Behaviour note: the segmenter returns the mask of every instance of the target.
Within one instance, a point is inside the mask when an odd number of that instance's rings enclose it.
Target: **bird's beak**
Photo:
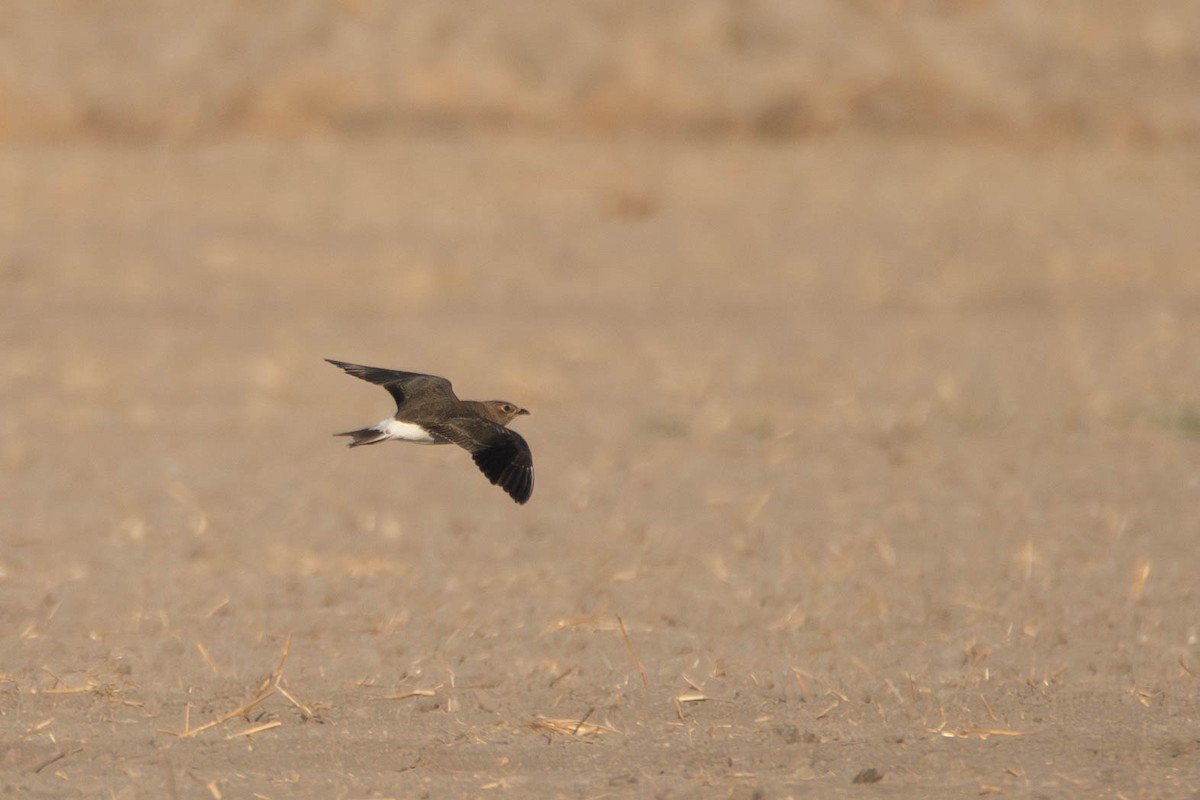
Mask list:
[[[522,408],[518,410],[517,414],[518,416],[523,415],[530,415],[529,411],[523,408]]]

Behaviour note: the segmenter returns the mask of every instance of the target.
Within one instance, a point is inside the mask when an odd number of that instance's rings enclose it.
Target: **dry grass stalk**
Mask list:
[[[286,699],[300,711],[305,719],[320,719],[315,711],[310,707],[293,696],[289,691],[285,689],[281,682],[277,682],[274,688]]]
[[[578,735],[578,732],[581,726],[585,724],[586,722],[594,712],[596,708],[592,707],[586,713],[579,721],[576,725],[572,735]]]
[[[441,687],[440,685],[434,689],[416,689],[385,696],[380,699],[389,700],[401,700],[416,697],[431,697],[436,695],[436,689]]]
[[[834,696],[836,699],[833,705],[826,709],[823,714],[827,713],[840,703],[850,703],[849,697],[843,692],[832,686],[826,681],[798,667],[792,666],[792,670],[805,702],[815,695],[810,690],[808,681],[814,681],[824,687],[824,693]],[[857,661],[859,668],[873,678],[873,674],[864,662]]]
[[[249,735],[269,729],[281,726],[282,722],[278,720],[274,720],[257,725],[247,729],[226,735],[226,740],[231,740],[240,737]]]
[[[199,654],[215,675],[219,675],[220,671],[215,661],[202,643],[197,641],[195,646]]]
[[[685,717],[682,703],[700,702],[708,700],[707,696],[693,686],[693,691],[687,691],[679,693],[672,698],[672,701],[680,721],[684,721]]]
[[[1148,560],[1143,560],[1136,565],[1129,592],[1129,599],[1135,601],[1141,600],[1146,584],[1151,572],[1151,562]]]
[[[551,689],[564,679],[575,673],[577,667],[575,666],[570,667],[553,678],[548,685]],[[1181,663],[1182,665],[1182,658]]]
[[[87,688],[73,689],[66,689],[60,688],[64,681],[56,674],[47,667],[43,666],[41,670],[50,676],[54,682],[54,686],[47,689],[39,690],[44,693],[59,694],[77,693],[89,691]]]
[[[876,676],[874,672],[868,664],[856,655],[851,655],[850,657],[851,663],[864,673],[869,680],[875,680]]]
[[[648,689],[648,681],[645,669],[634,648],[623,622],[622,618],[618,615],[616,618],[626,647],[633,663],[639,672],[644,689]]]
[[[44,694],[58,695],[79,694],[90,693],[130,707],[142,708],[144,704],[139,701],[127,700],[118,696],[122,690],[114,684],[104,683],[89,679],[85,686],[79,687],[64,686],[58,685],[38,690]],[[56,682],[61,683],[61,679],[49,670],[43,667],[43,670],[52,676]]]
[[[190,713],[185,714],[185,728],[181,731],[162,731],[180,738],[189,738],[237,717],[242,716],[261,703],[274,693],[274,687],[265,691],[261,691],[256,697],[227,713],[194,728],[188,728]]]
[[[32,736],[39,733],[52,724],[55,720],[55,718],[51,717],[29,728],[22,736],[27,737]]]
[[[264,684],[269,683],[273,684],[278,683],[282,675],[283,668],[289,654],[293,638],[290,632],[283,646],[278,664]]]
[[[33,772],[39,773],[49,766],[71,755],[81,752],[84,748],[77,748],[69,751],[61,751],[42,762],[38,766],[33,769]]]
[[[547,718],[540,716],[536,717],[532,725],[535,730],[541,729],[565,735],[579,737],[597,736],[611,729],[598,724],[587,722],[587,717],[591,714],[591,710],[583,719],[559,719]]]
[[[815,717],[815,719],[822,719],[835,709],[842,704],[840,700],[835,699],[834,702],[819,712]]]
[[[180,738],[190,738],[235,718],[246,714],[278,691],[304,712],[312,716],[311,709],[297,701],[280,686],[283,668],[289,653],[292,640],[290,633],[285,641],[278,663],[271,674],[261,682],[254,697],[236,708],[195,728],[190,727],[190,703],[185,708],[185,717],[183,731],[161,731]],[[270,724],[246,731],[239,735],[244,735],[273,727],[280,723]]]
[[[1026,732],[1007,729],[989,728],[974,726],[956,731],[952,730],[940,730],[936,731],[943,737],[948,738],[968,738],[971,736],[978,736],[981,740],[985,740],[991,736],[1018,736],[1025,735]]]
[[[778,631],[794,632],[804,627],[807,623],[807,615],[802,608],[802,604],[797,603],[780,619],[768,625],[767,629],[773,632]]]
[[[1017,555],[1017,561],[1023,568],[1025,578],[1026,582],[1031,580],[1034,566],[1037,559],[1034,544],[1032,539],[1028,539],[1019,549]]]
[[[812,696],[805,678],[812,676],[797,667],[792,667],[793,674],[800,690],[802,699],[806,702]]]
[[[998,721],[998,717],[994,709],[984,695],[980,692],[979,697],[987,713],[992,721]]]
[[[551,626],[550,630],[557,630],[591,624],[595,630],[619,630],[628,653],[632,662],[639,673],[643,688],[648,690],[648,678],[645,668],[634,647],[622,618],[618,614],[615,618],[615,626],[612,619],[603,615],[591,615],[580,617],[568,618],[559,620]]]
[[[598,630],[611,630],[615,628],[610,619],[603,615],[595,614],[586,616],[574,617],[561,619],[551,625],[550,630],[557,630],[582,626],[591,624]]]

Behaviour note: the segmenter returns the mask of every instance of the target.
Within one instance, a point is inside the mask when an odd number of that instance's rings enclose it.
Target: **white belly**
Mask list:
[[[415,424],[398,421],[393,418],[382,422],[377,426],[380,430],[387,433],[389,438],[418,443],[433,444],[440,443],[430,433],[423,428]]]

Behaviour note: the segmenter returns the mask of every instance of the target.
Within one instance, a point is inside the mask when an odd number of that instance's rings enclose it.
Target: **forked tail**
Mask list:
[[[372,444],[387,440],[391,435],[387,432],[382,430],[378,427],[375,426],[362,429],[334,434],[336,436],[345,436],[352,437],[352,441],[346,446],[353,447]]]

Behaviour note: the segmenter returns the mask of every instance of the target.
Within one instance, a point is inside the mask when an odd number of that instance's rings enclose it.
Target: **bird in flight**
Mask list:
[[[531,452],[525,440],[506,426],[516,417],[530,414],[527,410],[507,401],[463,401],[456,396],[449,380],[437,376],[379,368],[326,359],[349,374],[385,388],[397,402],[396,415],[372,426],[334,435],[351,437],[348,447],[374,444],[392,439],[427,444],[455,444],[470,452],[475,463],[492,484],[499,486],[519,504],[525,504],[532,495],[534,475]]]

